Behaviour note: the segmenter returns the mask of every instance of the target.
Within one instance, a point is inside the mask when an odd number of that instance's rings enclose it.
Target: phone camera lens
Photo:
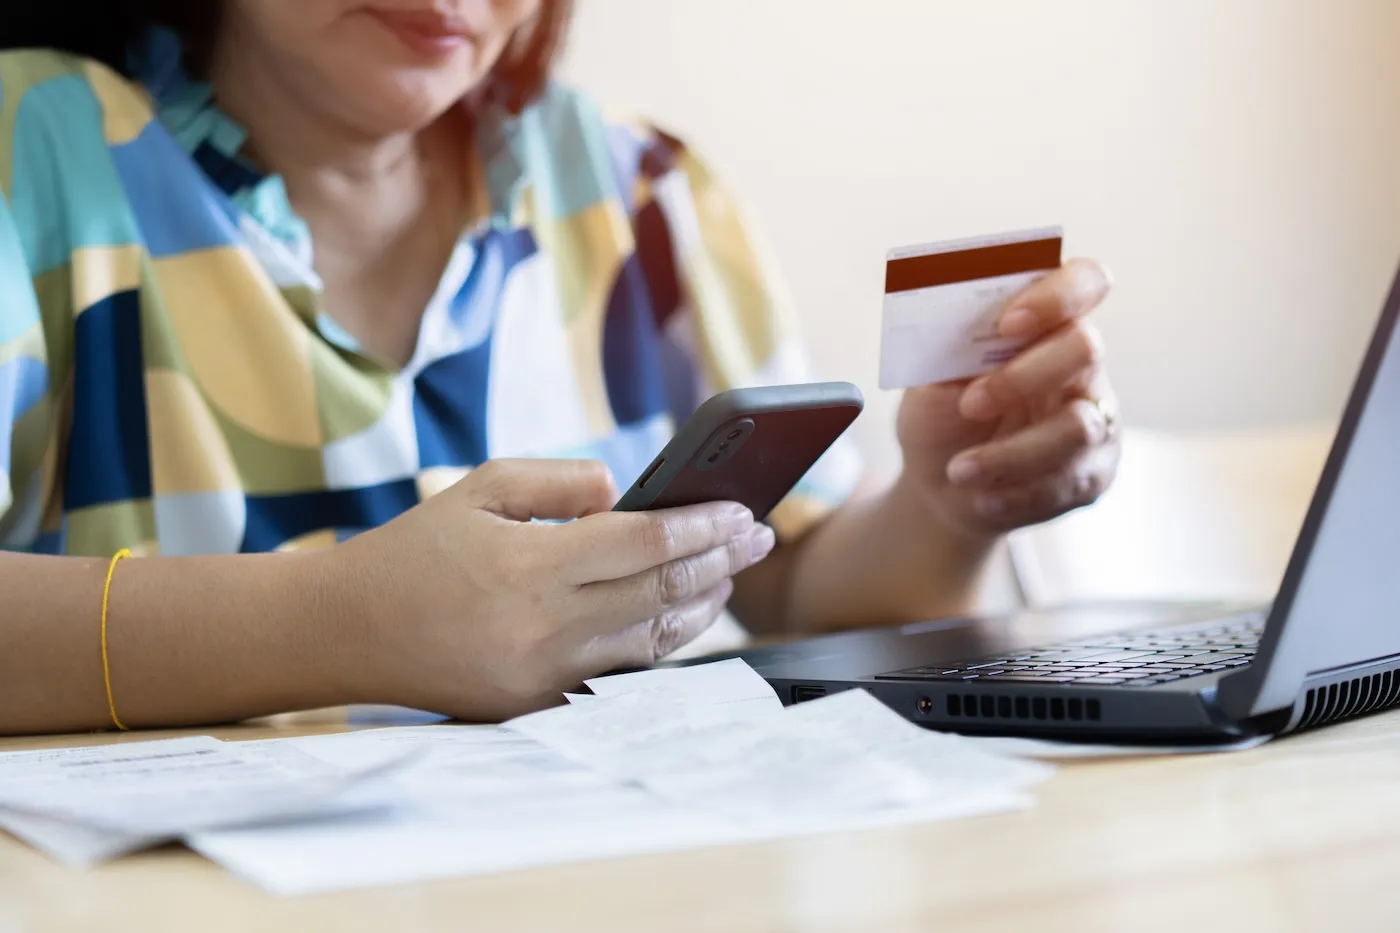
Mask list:
[[[742,433],[742,429],[735,429],[728,434],[726,440],[733,440],[738,438]]]
[[[720,455],[716,453],[710,456],[706,461],[710,463],[713,463],[717,461]]]

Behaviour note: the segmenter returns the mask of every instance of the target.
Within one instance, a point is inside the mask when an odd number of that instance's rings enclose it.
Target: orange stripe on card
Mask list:
[[[885,288],[886,294],[1008,275],[1053,269],[1060,265],[1062,239],[1057,237],[1025,242],[987,246],[922,256],[896,259],[887,262]]]

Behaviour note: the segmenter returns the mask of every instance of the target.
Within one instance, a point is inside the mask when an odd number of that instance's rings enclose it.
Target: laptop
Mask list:
[[[914,722],[944,731],[1122,742],[1206,743],[1280,734],[1321,726],[1400,704],[1400,335],[1400,277],[1397,273],[1351,394],[1279,590],[1269,605],[1083,606],[1055,611],[1056,630],[1086,633],[1044,645],[1045,612],[1022,612],[999,618],[943,620],[893,629],[861,631],[739,652],[790,705],[847,688],[862,687]]]

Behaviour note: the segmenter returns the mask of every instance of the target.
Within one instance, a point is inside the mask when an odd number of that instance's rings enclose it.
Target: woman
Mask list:
[[[1000,534],[1091,502],[1111,481],[1118,455],[1096,332],[1084,319],[1109,289],[1097,263],[1073,261],[1009,303],[1000,328],[1029,347],[1001,370],[968,384],[907,392],[898,418],[904,472],[889,489],[858,494],[850,451],[835,449],[765,524],[724,502],[652,514],[613,514],[614,475],[631,480],[704,396],[735,385],[810,379],[789,321],[730,200],[694,153],[654,126],[606,121],[589,99],[548,81],[549,61],[566,27],[568,0],[89,0],[55,0],[40,12],[5,13],[0,60],[0,470],[0,732],[25,732],[203,723],[348,702],[389,702],[485,720],[552,703],[562,689],[615,666],[650,662],[701,633],[726,604],[753,630],[803,632],[921,619],[971,609]]]

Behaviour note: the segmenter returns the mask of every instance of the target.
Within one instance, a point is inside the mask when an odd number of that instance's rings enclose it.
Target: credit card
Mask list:
[[[1006,301],[1061,264],[1062,232],[1058,226],[890,250],[887,254],[879,384],[882,389],[898,389],[970,378],[989,372],[1014,357],[1024,343],[999,336],[997,325]]]

